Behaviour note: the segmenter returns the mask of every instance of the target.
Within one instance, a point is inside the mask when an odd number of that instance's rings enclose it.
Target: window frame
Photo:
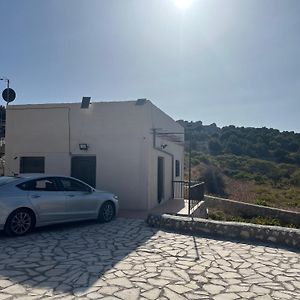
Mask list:
[[[56,177],[40,177],[42,178],[37,178],[28,180],[24,182],[20,183],[17,185],[15,186],[22,190],[28,192],[58,192],[59,190],[58,185],[58,181],[57,183]],[[39,181],[43,181],[41,180],[49,180],[53,181],[55,189],[53,190],[34,189],[22,188],[22,185],[26,184],[25,185]]]
[[[74,178],[64,177],[56,177],[58,186],[58,190],[64,192],[91,192],[92,190],[92,189],[89,185]],[[85,190],[66,190],[63,185],[62,180],[67,180],[75,182],[80,185],[84,186],[85,188]]]
[[[180,167],[181,163],[180,165],[180,160],[175,160],[175,177],[180,177],[181,175],[181,167],[180,169],[181,165]]]

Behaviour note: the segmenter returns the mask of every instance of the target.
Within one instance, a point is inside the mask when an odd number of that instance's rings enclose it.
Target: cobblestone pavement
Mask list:
[[[222,299],[300,299],[300,253],[276,248],[203,238],[160,231],[150,228],[142,220],[118,219],[108,224],[87,223],[40,229],[28,236],[17,238],[6,238],[0,235],[0,299],[117,299],[131,300],[138,299]]]

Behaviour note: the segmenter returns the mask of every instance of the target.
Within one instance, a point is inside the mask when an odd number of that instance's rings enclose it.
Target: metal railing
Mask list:
[[[173,199],[188,199],[188,182],[186,181],[173,181]]]
[[[4,155],[5,151],[5,142],[4,138],[0,138],[0,158]]]
[[[199,203],[201,201],[204,199],[204,182],[199,182],[191,181],[189,184],[189,181],[173,181],[173,198],[176,199],[181,199],[188,200],[188,215],[192,215],[191,214],[194,209]]]
[[[3,157],[1,158],[0,156],[0,176],[4,176],[5,161],[4,161]]]
[[[189,196],[189,209],[188,207],[189,214],[190,216],[194,214],[195,210],[197,207],[200,201],[202,201],[204,198],[204,182],[198,182],[198,183],[191,185]]]

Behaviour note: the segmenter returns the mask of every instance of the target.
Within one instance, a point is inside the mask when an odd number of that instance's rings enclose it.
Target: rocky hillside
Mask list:
[[[203,125],[201,121],[197,122],[189,122],[181,120],[177,121],[187,129],[186,140],[188,145],[190,136],[192,140],[192,155],[193,177],[196,180],[204,180],[206,184],[207,193],[262,205],[277,207],[294,210],[300,210],[300,134],[293,132],[281,132],[275,129],[261,128],[253,128],[229,126],[220,128],[215,124],[207,125]]]

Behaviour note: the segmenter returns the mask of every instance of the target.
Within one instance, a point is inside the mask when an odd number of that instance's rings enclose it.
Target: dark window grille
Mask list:
[[[45,157],[21,157],[20,160],[20,173],[44,173],[45,171]]]
[[[175,162],[175,176],[178,177],[180,176],[180,162],[181,161],[177,160]]]

